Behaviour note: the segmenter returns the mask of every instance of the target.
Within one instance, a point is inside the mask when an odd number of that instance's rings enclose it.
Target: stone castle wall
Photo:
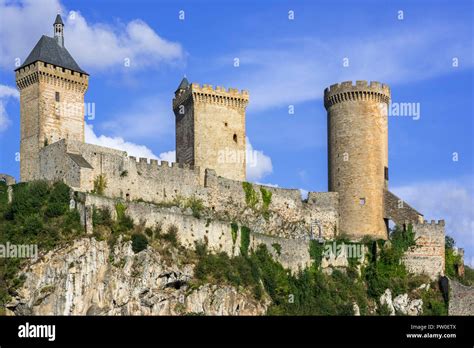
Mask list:
[[[224,252],[231,256],[240,255],[240,247],[241,229],[239,228],[236,240],[233,240],[231,230],[231,220],[218,220],[211,217],[205,217],[197,218],[192,215],[192,211],[178,207],[160,207],[154,204],[142,202],[128,202],[122,201],[126,206],[126,214],[133,219],[135,224],[152,228],[161,225],[162,233],[166,233],[171,226],[176,226],[179,243],[186,247],[193,249],[196,242],[207,242],[209,250],[216,252]],[[294,271],[309,265],[311,260],[309,254],[309,241],[302,239],[289,239],[261,234],[251,231],[249,249],[256,249],[259,244],[264,244],[272,255],[284,266]],[[92,218],[92,211],[93,207],[102,209],[106,208],[112,213],[112,217],[116,218],[116,205],[118,200],[92,194],[80,193],[77,199],[76,205],[81,215],[82,222],[86,225],[88,233],[93,233]],[[281,250],[276,251],[275,244],[280,246]]]
[[[409,272],[416,274],[426,274],[432,279],[436,279],[439,275],[444,275],[445,265],[445,225],[444,220],[440,220],[436,223],[433,219],[431,222],[425,221],[421,223],[413,223],[413,231],[415,232],[416,246],[411,248],[404,256],[403,261]]]
[[[307,200],[303,201],[299,190],[268,187],[250,183],[251,189],[258,200],[254,206],[249,205],[242,182],[224,178],[217,176],[216,171],[208,169],[204,171],[204,183],[201,182],[201,168],[173,163],[170,167],[167,162],[150,161],[140,158],[138,162],[135,157],[128,157],[125,152],[79,142],[62,140],[42,149],[40,154],[41,172],[45,180],[63,180],[77,191],[90,192],[94,191],[94,180],[102,174],[108,184],[103,195],[112,198],[120,198],[126,201],[144,201],[162,205],[182,203],[192,198],[201,200],[204,206],[223,219],[239,221],[259,233],[288,238],[309,238],[315,223],[321,227],[322,237],[333,238],[338,232],[338,202],[337,193],[329,192],[310,192]],[[270,204],[265,208],[262,196],[262,190],[271,194]]]
[[[367,235],[378,238],[387,239],[387,229],[384,221],[383,202],[384,190],[387,185],[384,173],[384,168],[388,168],[388,131],[387,108],[390,98],[390,91],[388,86],[375,82],[357,81],[354,86],[351,81],[333,85],[326,89],[324,93],[324,103],[327,110],[328,120],[328,127],[329,191],[338,192],[340,201],[340,228],[342,233],[354,238],[361,238]]]

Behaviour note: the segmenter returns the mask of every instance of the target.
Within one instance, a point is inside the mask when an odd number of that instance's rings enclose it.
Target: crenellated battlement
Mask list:
[[[84,94],[88,87],[88,75],[84,73],[80,73],[69,69],[60,67],[55,65],[37,61],[25,67],[16,70],[16,83],[19,90],[23,89],[35,83],[40,82],[56,85],[62,88],[73,89]]]
[[[177,108],[181,105],[186,104],[190,98],[197,103],[211,103],[231,107],[240,108],[244,108],[247,106],[249,99],[249,94],[247,90],[240,90],[233,88],[229,88],[227,89],[221,86],[216,86],[215,89],[212,85],[206,84],[201,85],[196,83],[191,83],[186,89],[178,92],[173,100],[173,109]]]
[[[429,220],[423,220],[423,222],[419,222],[419,224],[425,225],[440,226],[445,226],[445,220],[441,220],[435,221],[437,220],[433,220],[427,221]]]
[[[143,157],[138,158],[134,156],[128,156],[128,160],[132,163],[135,164],[138,171],[143,170],[147,171],[152,170],[164,168],[168,169],[169,168],[186,170],[194,172],[195,174],[199,174],[200,170],[199,166],[194,166],[192,165],[173,162],[164,161],[164,160],[160,161],[156,159],[142,158]]]
[[[354,85],[352,81],[345,81],[345,82],[334,84],[324,90],[324,104],[326,109],[335,104],[347,101],[361,101],[370,100],[389,104],[391,95],[389,86],[375,81],[370,82],[366,81],[357,81]]]

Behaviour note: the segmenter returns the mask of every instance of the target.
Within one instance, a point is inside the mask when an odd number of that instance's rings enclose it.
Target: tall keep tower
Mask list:
[[[209,85],[189,84],[188,80],[184,78],[176,91],[173,101],[173,108],[176,118],[176,158],[177,162],[216,170],[217,175],[236,180],[245,181],[246,177],[246,159],[245,112],[249,97],[248,92],[235,89],[226,90],[219,86],[214,89]]]
[[[324,90],[324,104],[327,111],[328,123],[328,157],[329,191],[339,192],[340,210],[340,232],[356,239],[368,235],[377,238],[387,239],[387,223],[384,219],[384,193],[388,185],[388,120],[387,113],[390,100],[390,90],[388,86],[375,82],[357,81],[355,87],[351,81],[333,85]]]
[[[20,175],[21,181],[30,181],[38,178],[39,172],[39,152],[41,148],[62,139],[84,141],[84,95],[88,86],[88,74],[81,69],[64,46],[63,23],[59,13],[54,23],[54,37],[42,36],[23,64],[15,70],[17,87],[20,91],[20,116],[21,120],[20,157]]]

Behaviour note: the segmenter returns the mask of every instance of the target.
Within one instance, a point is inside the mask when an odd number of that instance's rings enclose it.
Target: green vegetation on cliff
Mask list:
[[[13,201],[9,204],[6,184],[0,181],[0,242],[1,246],[14,245],[29,245],[37,246],[38,253],[50,250],[62,243],[66,243],[83,234],[83,229],[80,223],[78,211],[69,209],[70,193],[69,187],[60,181],[52,185],[42,181],[27,183],[21,183],[13,186]],[[29,259],[8,257],[10,258],[0,258],[0,315],[4,304],[9,301],[11,293],[22,284],[23,279],[17,275],[20,268]]]

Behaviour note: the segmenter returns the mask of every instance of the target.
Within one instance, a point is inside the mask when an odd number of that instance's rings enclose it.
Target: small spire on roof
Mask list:
[[[59,9],[54,23],[55,24],[59,24],[64,25],[64,24],[61,17]]]

